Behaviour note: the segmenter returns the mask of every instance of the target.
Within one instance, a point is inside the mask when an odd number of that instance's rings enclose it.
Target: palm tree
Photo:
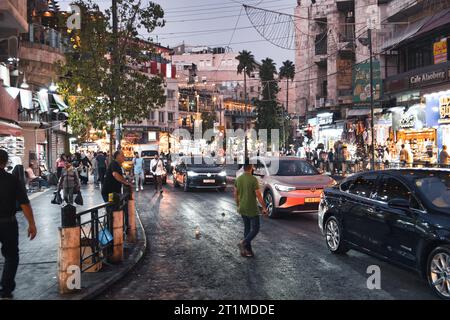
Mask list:
[[[279,77],[281,79],[286,79],[286,104],[285,109],[283,107],[283,136],[285,136],[286,131],[284,127],[285,119],[284,115],[284,111],[286,110],[289,111],[288,107],[289,99],[289,80],[293,81],[295,76],[295,66],[293,62],[289,60],[285,60],[280,68]],[[287,139],[284,138],[285,145],[287,141]]]
[[[242,50],[236,58],[239,62],[237,69],[237,74],[244,74],[244,97],[245,109],[247,112],[247,76],[250,77],[252,72],[255,70],[255,66],[256,64],[255,59],[251,51]],[[247,139],[247,135],[245,135],[245,145],[244,150],[245,158],[249,157],[248,156]],[[245,122],[245,130],[247,130],[247,113],[244,118]]]

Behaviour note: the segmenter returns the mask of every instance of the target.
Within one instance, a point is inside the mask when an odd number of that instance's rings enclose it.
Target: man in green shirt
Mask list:
[[[251,245],[251,241],[255,238],[259,231],[260,227],[259,212],[257,204],[257,199],[263,208],[263,214],[267,216],[267,209],[262,196],[257,179],[252,174],[253,166],[246,161],[244,168],[244,174],[237,178],[235,182],[235,190],[234,194],[239,213],[242,217],[244,222],[244,240],[240,241],[239,246],[242,256],[249,257],[253,257],[253,253]]]

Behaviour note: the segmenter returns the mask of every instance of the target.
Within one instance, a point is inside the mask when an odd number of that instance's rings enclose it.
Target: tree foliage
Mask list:
[[[118,32],[116,37],[112,32],[112,14],[111,10],[102,11],[97,4],[90,0],[79,0],[74,3],[81,8],[81,30],[68,30],[68,40],[65,57],[67,62],[60,66],[61,78],[58,84],[63,94],[67,97],[72,97],[69,112],[69,123],[76,134],[85,133],[89,128],[100,129],[106,128],[108,123],[118,118],[122,124],[129,121],[136,122],[148,118],[150,111],[163,106],[165,102],[164,89],[164,79],[160,76],[147,76],[140,67],[150,62],[154,49],[153,45],[148,41],[137,39],[138,30],[144,30],[149,33],[157,27],[164,26],[164,12],[160,5],[150,2],[143,8],[141,0],[118,0]]]
[[[273,129],[281,129],[281,114],[282,110],[280,105],[277,100],[277,95],[279,91],[278,82],[274,79],[277,72],[276,65],[272,59],[267,58],[262,61],[262,65],[260,66],[259,75],[262,82],[262,99],[256,101],[257,118],[256,125],[256,129],[268,129],[269,141],[271,141],[270,130]]]

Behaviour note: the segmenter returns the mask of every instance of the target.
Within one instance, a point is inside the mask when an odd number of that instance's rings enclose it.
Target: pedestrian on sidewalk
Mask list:
[[[67,162],[65,168],[62,173],[61,177],[58,184],[57,192],[63,191],[63,198],[66,203],[73,205],[74,201],[74,195],[81,191],[80,190],[81,183],[76,170],[75,170],[70,162]]]
[[[139,157],[139,153],[135,151],[135,156],[133,159],[134,175],[136,190],[136,192],[138,192],[140,186],[140,190],[144,190],[143,186],[144,180],[143,160],[143,159]]]
[[[94,184],[95,188],[98,188],[98,183],[99,185],[98,178],[98,173],[97,158],[97,153],[94,153],[91,161],[92,165],[92,172],[94,179]]]
[[[106,172],[106,175],[104,180],[104,184],[102,187],[102,197],[105,202],[109,202],[109,193],[115,193],[122,194],[122,185],[132,187],[132,184],[124,178],[124,174],[122,168],[122,164],[125,160],[125,157],[122,151],[116,151],[113,156],[113,159]]]
[[[165,171],[164,164],[162,160],[160,158],[158,154],[157,154],[150,164],[150,168],[154,177],[155,188],[155,192],[159,192],[158,191],[162,194],[163,193],[162,186],[162,176],[164,175]]]
[[[450,163],[450,156],[448,152],[447,151],[447,146],[445,145],[443,145],[442,149],[439,155],[439,163],[442,167],[447,168]]]
[[[61,156],[57,159],[56,163],[57,171],[57,176],[58,180],[60,179],[62,172],[64,169],[66,165],[66,161],[67,161],[65,154],[61,154]]]
[[[14,298],[12,294],[16,286],[15,279],[19,262],[19,251],[18,242],[19,238],[18,227],[18,223],[15,216],[18,204],[23,212],[28,223],[28,236],[32,241],[37,233],[32,208],[26,192],[24,184],[16,177],[6,172],[5,168],[8,162],[8,153],[4,150],[0,150],[0,201],[1,205],[0,214],[0,242],[2,246],[1,251],[4,258],[5,259],[1,281],[0,298],[5,299],[9,299]]]
[[[104,153],[102,152],[103,151],[99,152],[96,158],[98,174],[98,180],[103,187],[104,182],[104,178],[107,168],[107,159]]]
[[[239,245],[241,256],[248,257],[253,257],[254,255],[251,244],[252,241],[259,232],[260,226],[260,219],[257,201],[261,204],[264,215],[267,215],[267,209],[260,190],[258,181],[252,174],[253,170],[253,166],[247,159],[244,166],[244,173],[236,179],[234,195],[238,209],[238,213],[242,216],[244,223],[244,239],[240,241]]]

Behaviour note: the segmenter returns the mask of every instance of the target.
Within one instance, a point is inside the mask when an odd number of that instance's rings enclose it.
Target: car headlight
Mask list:
[[[197,175],[199,174],[193,171],[188,171],[187,173],[189,177],[199,176]]]
[[[327,187],[332,187],[338,184],[337,183],[334,179],[333,179],[328,183]]]
[[[227,175],[226,171],[221,171],[218,175],[222,177],[226,177]]]
[[[275,189],[282,192],[286,192],[295,191],[296,189],[295,187],[282,185],[278,184],[275,184]]]

